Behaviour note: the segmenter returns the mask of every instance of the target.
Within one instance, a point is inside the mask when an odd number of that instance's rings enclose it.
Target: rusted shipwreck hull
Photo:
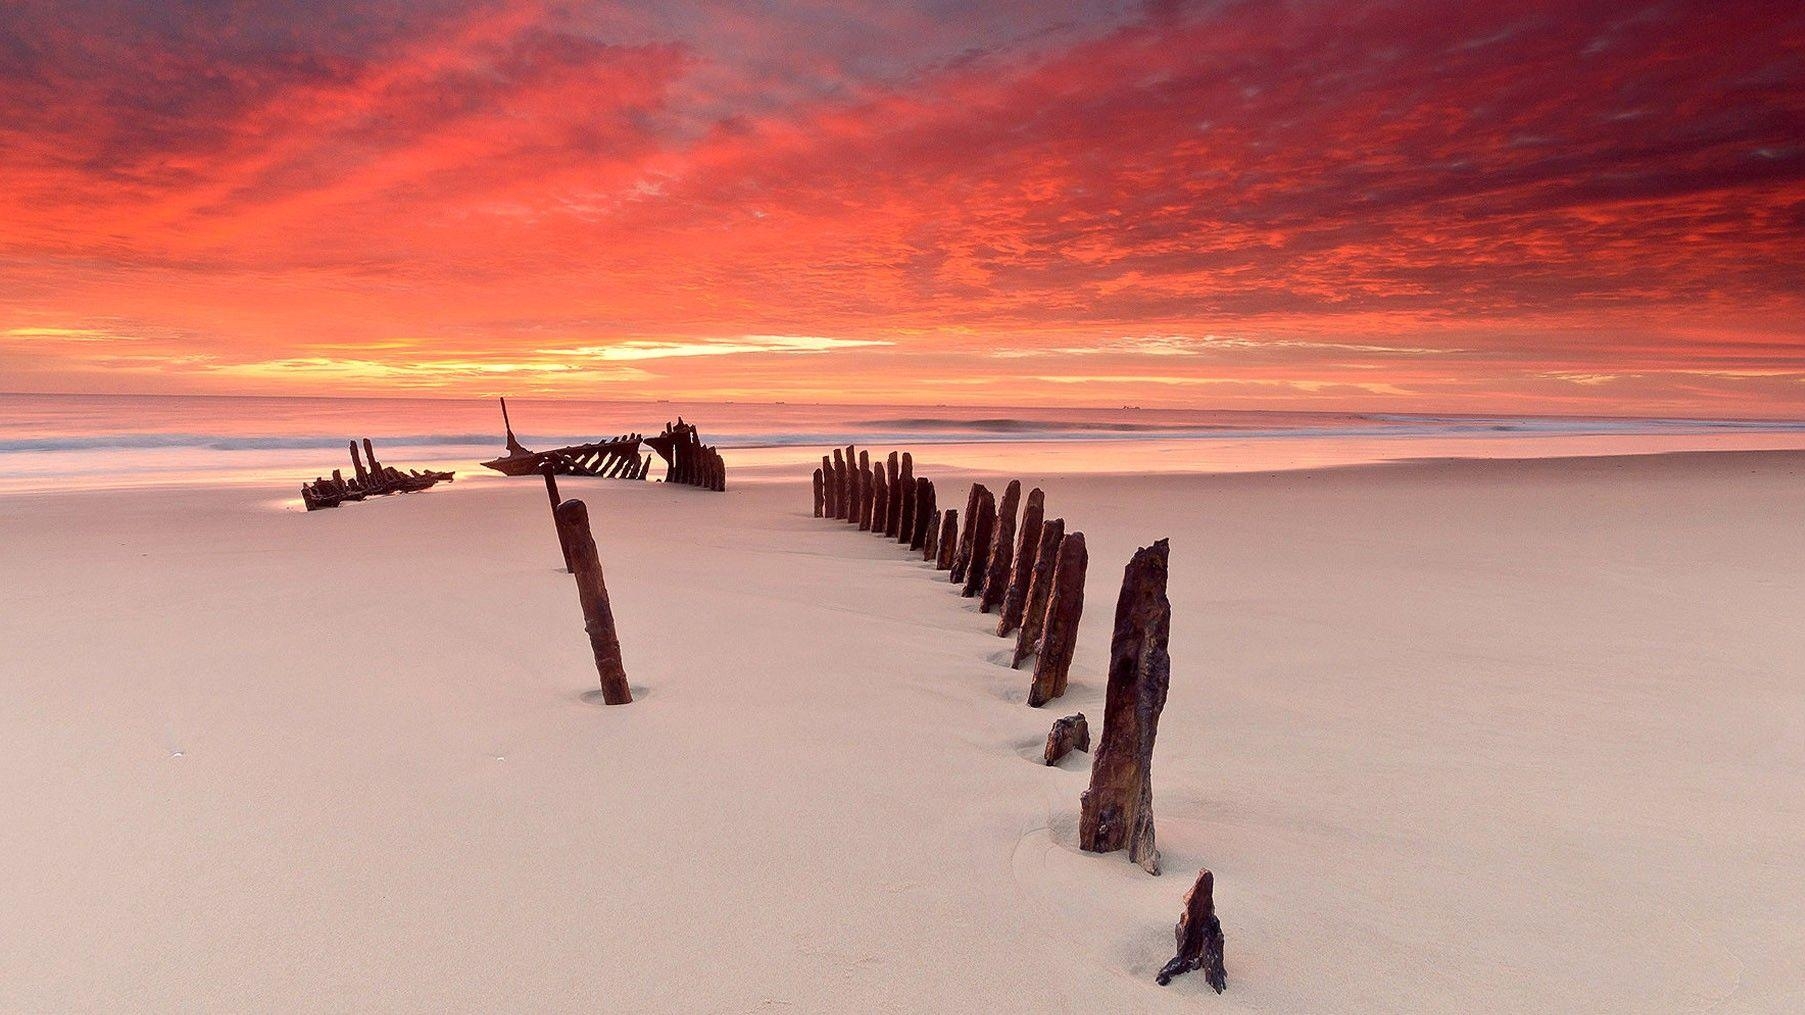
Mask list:
[[[334,469],[331,478],[317,477],[312,483],[304,483],[301,488],[303,504],[307,511],[336,507],[347,501],[361,501],[367,497],[426,490],[441,482],[453,482],[455,472],[426,470],[402,470],[380,464],[375,455],[371,441],[367,437],[362,441],[364,455],[368,460],[368,468],[359,456],[358,442],[350,441],[349,448],[355,476],[347,481],[339,470]]]
[[[534,452],[521,445],[513,433],[504,398],[501,402],[507,455],[480,463],[485,467],[509,476],[541,475],[548,471],[557,474],[644,481],[649,475],[653,455],[641,453],[642,445],[650,447],[667,465],[665,481],[715,490],[725,490],[725,465],[716,449],[702,445],[696,427],[680,419],[675,423],[667,423],[663,433],[650,437],[633,433],[589,443]]]

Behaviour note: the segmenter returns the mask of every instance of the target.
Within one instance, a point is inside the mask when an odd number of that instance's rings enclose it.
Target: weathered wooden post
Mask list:
[[[383,471],[373,451],[373,445],[370,439],[366,437],[362,441],[369,474],[380,483]]]
[[[1079,834],[1081,848],[1095,853],[1127,848],[1130,859],[1152,874],[1160,874],[1151,801],[1150,766],[1160,714],[1167,698],[1170,670],[1168,643],[1171,608],[1166,594],[1169,543],[1163,539],[1137,551],[1126,568],[1115,616],[1102,734],[1093,764],[1090,786],[1082,795]]]
[[[582,500],[568,500],[559,505],[554,513],[565,543],[570,547],[573,567],[586,629],[590,639],[605,703],[612,705],[631,703],[632,697],[622,663],[620,646],[586,507]]]
[[[1055,721],[1049,732],[1043,754],[1044,763],[1051,767],[1073,750],[1089,752],[1090,740],[1086,717],[1081,712],[1073,715],[1063,717]]]
[[[944,511],[936,510],[930,519],[928,531],[923,547],[923,561],[932,564],[936,557],[938,535],[942,527],[942,518]]]
[[[855,475],[856,496],[855,500],[856,508],[854,521],[860,531],[869,531],[870,503],[873,492],[871,485],[870,457],[867,449],[858,452],[858,469]]]
[[[541,468],[554,521],[554,528],[558,537],[565,570],[568,573],[574,573],[571,549],[566,539],[564,527],[557,523],[557,510],[561,501],[556,480],[556,466],[548,460]]]
[[[1175,927],[1176,955],[1164,965],[1156,976],[1156,983],[1167,986],[1174,977],[1196,969],[1204,969],[1206,981],[1219,994],[1226,989],[1226,973],[1224,959],[1224,936],[1213,905],[1213,873],[1203,868],[1184,899],[1185,909]]]
[[[952,560],[950,579],[955,584],[963,584],[972,558],[972,546],[975,536],[974,526],[979,501],[986,488],[981,483],[973,483],[968,495],[968,500],[963,516],[963,524]]]
[[[1083,606],[1084,586],[1088,557],[1082,532],[1072,532],[1061,541],[1054,568],[1047,607],[1028,701],[1028,705],[1037,707],[1064,694]]]
[[[855,453],[854,446],[850,444],[845,447],[845,466],[842,476],[843,487],[842,492],[845,514],[841,515],[842,520],[856,521],[855,505],[853,485],[854,485]]]
[[[824,517],[830,519],[835,516],[836,502],[833,468],[828,455],[822,455],[821,473],[823,477]]]
[[[1005,638],[1020,626],[1026,605],[1028,587],[1036,560],[1044,521],[1044,493],[1039,487],[1029,493],[1023,513],[1019,536],[1007,584],[1002,597],[997,635]]]
[[[824,487],[823,470],[817,467],[813,474],[813,516],[817,518],[823,517],[824,507]]]
[[[944,511],[940,524],[940,530],[936,542],[935,569],[944,571],[952,569],[958,541],[958,509],[949,508]]]
[[[996,521],[991,550],[980,585],[980,613],[988,613],[1000,607],[1006,587],[1013,559],[1016,519],[1022,488],[1019,480],[1012,480],[1007,487]]]
[[[1064,519],[1052,519],[1044,523],[1033,571],[1029,580],[1029,588],[1011,666],[1016,669],[1030,655],[1038,651],[1059,548],[1064,536]]]
[[[871,531],[877,493],[875,484],[882,479],[881,461],[876,468],[867,467],[862,473],[864,488],[861,500],[861,512],[860,531]]]
[[[369,477],[362,460],[359,455],[358,443],[354,440],[349,443],[350,455],[359,488],[367,488],[369,481]]]
[[[841,450],[837,448],[833,450],[833,499],[835,506],[834,520],[843,520],[846,516],[847,508],[846,499],[846,468]]]
[[[896,537],[899,543],[907,544],[911,540],[915,522],[917,486],[913,472],[912,455],[906,451],[901,454],[901,468],[899,480],[903,487],[902,493],[901,516]]]
[[[886,526],[883,531],[886,536],[894,538],[898,533],[901,521],[902,490],[900,484],[899,453],[894,451],[888,455],[886,463],[887,475],[887,487],[890,498],[886,514]]]
[[[933,524],[933,517],[936,507],[936,492],[932,481],[924,477],[916,477],[915,515],[911,538],[907,541],[912,550],[920,550],[928,540]]]
[[[870,531],[879,536],[883,536],[887,520],[889,497],[889,488],[885,469],[882,462],[875,462],[873,469],[872,515]]]
[[[981,492],[975,516],[970,527],[973,533],[971,558],[968,563],[966,578],[961,591],[962,596],[968,598],[976,596],[981,586],[996,521],[996,500],[987,488]]]
[[[848,523],[856,525],[860,522],[862,513],[865,493],[865,471],[860,470],[856,465],[850,465],[851,494],[852,506],[846,519]]]

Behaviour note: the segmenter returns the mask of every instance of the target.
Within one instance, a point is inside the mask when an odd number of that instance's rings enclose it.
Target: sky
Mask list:
[[[0,391],[595,397],[1805,417],[1805,5],[1772,2],[1062,3],[546,3],[397,0],[333,3],[14,0],[0,8]]]

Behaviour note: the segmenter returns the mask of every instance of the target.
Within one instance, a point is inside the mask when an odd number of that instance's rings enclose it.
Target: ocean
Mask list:
[[[1686,451],[1805,448],[1805,421],[1196,410],[789,404],[509,399],[517,439],[535,450],[636,431],[651,434],[679,416],[691,422],[751,478],[804,474],[826,449],[851,443],[876,450],[911,449],[944,465],[1046,472],[1229,472],[1333,467],[1421,458],[1546,457]],[[0,394],[0,492],[211,484],[292,485],[349,465],[346,442],[369,436],[387,465],[457,469],[461,477],[484,474],[476,463],[503,453],[501,413],[494,400],[456,399]]]

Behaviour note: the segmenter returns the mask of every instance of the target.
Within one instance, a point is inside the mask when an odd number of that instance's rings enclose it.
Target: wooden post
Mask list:
[[[1019,480],[1012,480],[1009,484],[998,512],[991,552],[987,561],[980,589],[980,613],[989,613],[1001,606],[1013,560],[1016,522],[1022,487]]]
[[[888,517],[889,497],[889,487],[883,462],[874,463],[873,475],[872,517],[870,531],[880,536],[884,535]]]
[[[937,509],[931,518],[927,536],[923,546],[923,561],[932,564],[936,558],[938,539],[942,526],[943,511]]]
[[[975,516],[970,527],[973,533],[972,552],[961,594],[967,598],[976,596],[981,586],[996,521],[996,509],[995,498],[987,488],[981,492]]]
[[[1007,584],[1002,596],[1000,616],[997,631],[998,637],[1006,637],[1021,625],[1026,605],[1028,588],[1037,557],[1044,520],[1044,495],[1042,489],[1036,488],[1030,492],[1023,513],[1020,531]]]
[[[975,536],[974,527],[978,505],[981,495],[986,489],[981,483],[974,483],[971,488],[963,517],[964,528],[961,532],[952,560],[950,579],[953,583],[960,584],[964,582],[972,555],[972,545]]]
[[[1130,859],[1152,874],[1160,874],[1151,801],[1150,765],[1159,718],[1167,697],[1170,672],[1168,642],[1171,608],[1166,594],[1169,543],[1163,539],[1137,551],[1126,568],[1115,616],[1102,733],[1094,759],[1089,789],[1082,795],[1079,834],[1080,847],[1092,853],[1128,849]]]
[[[1064,519],[1053,519],[1043,523],[1040,542],[1035,554],[1034,568],[1029,579],[1028,591],[1011,665],[1015,669],[1030,655],[1038,651],[1059,548],[1064,536]]]
[[[817,518],[823,517],[824,507],[824,488],[823,469],[817,468],[813,474],[813,516]]]
[[[865,490],[865,479],[866,473],[849,461],[849,473],[851,497],[851,506],[846,519],[849,524],[857,525],[861,519]]]
[[[834,492],[830,498],[834,504],[834,520],[838,521],[847,519],[847,462],[839,453],[839,448],[834,448]]]
[[[350,455],[359,488],[367,488],[369,481],[369,477],[362,460],[359,455],[358,443],[354,440],[349,443]]]
[[[940,524],[940,531],[936,541],[935,569],[944,571],[952,569],[958,541],[958,509],[949,508],[944,511]]]
[[[886,463],[887,475],[887,487],[890,498],[886,515],[885,535],[892,538],[897,535],[901,520],[902,491],[900,485],[899,453],[894,451],[888,455]]]
[[[1069,666],[1073,657],[1078,626],[1081,617],[1088,557],[1082,532],[1072,532],[1061,541],[1053,574],[1028,703],[1034,708],[1063,695],[1066,689]]]
[[[854,510],[853,472],[855,467],[855,448],[850,444],[845,447],[845,462],[842,474],[842,502],[843,512],[840,519],[856,521]]]
[[[933,516],[936,506],[936,494],[933,482],[925,477],[917,477],[916,481],[914,526],[909,541],[910,549],[921,550],[933,529]]]
[[[558,537],[565,570],[568,573],[574,573],[571,549],[565,537],[564,527],[557,524],[557,510],[561,501],[555,476],[555,465],[548,461],[541,468],[551,509],[554,519],[554,528]]]
[[[632,698],[622,663],[620,647],[601,566],[590,527],[587,509],[582,500],[568,500],[559,505],[555,513],[565,544],[570,547],[578,594],[598,673],[605,703],[615,705],[630,703]]]
[[[368,470],[372,478],[380,482],[383,472],[382,468],[378,462],[373,450],[373,445],[370,439],[366,437],[362,440]]]
[[[915,522],[917,489],[913,470],[912,455],[906,451],[901,454],[901,468],[899,481],[902,485],[902,495],[901,516],[896,537],[899,543],[908,544],[912,538]]]
[[[859,464],[855,479],[855,485],[857,489],[855,522],[860,531],[869,531],[872,490],[869,451],[861,450],[858,455]]]
[[[1156,974],[1156,983],[1167,986],[1174,977],[1195,969],[1204,969],[1206,981],[1219,994],[1226,989],[1226,973],[1224,961],[1224,936],[1213,905],[1213,874],[1207,869],[1202,869],[1184,901],[1185,909],[1175,927],[1177,954]]]
[[[824,510],[824,518],[834,518],[837,505],[833,466],[828,455],[823,455],[821,472],[823,476]]]
[[[1043,754],[1044,763],[1051,767],[1073,750],[1089,752],[1090,740],[1086,717],[1080,713],[1056,719],[1049,733]]]

